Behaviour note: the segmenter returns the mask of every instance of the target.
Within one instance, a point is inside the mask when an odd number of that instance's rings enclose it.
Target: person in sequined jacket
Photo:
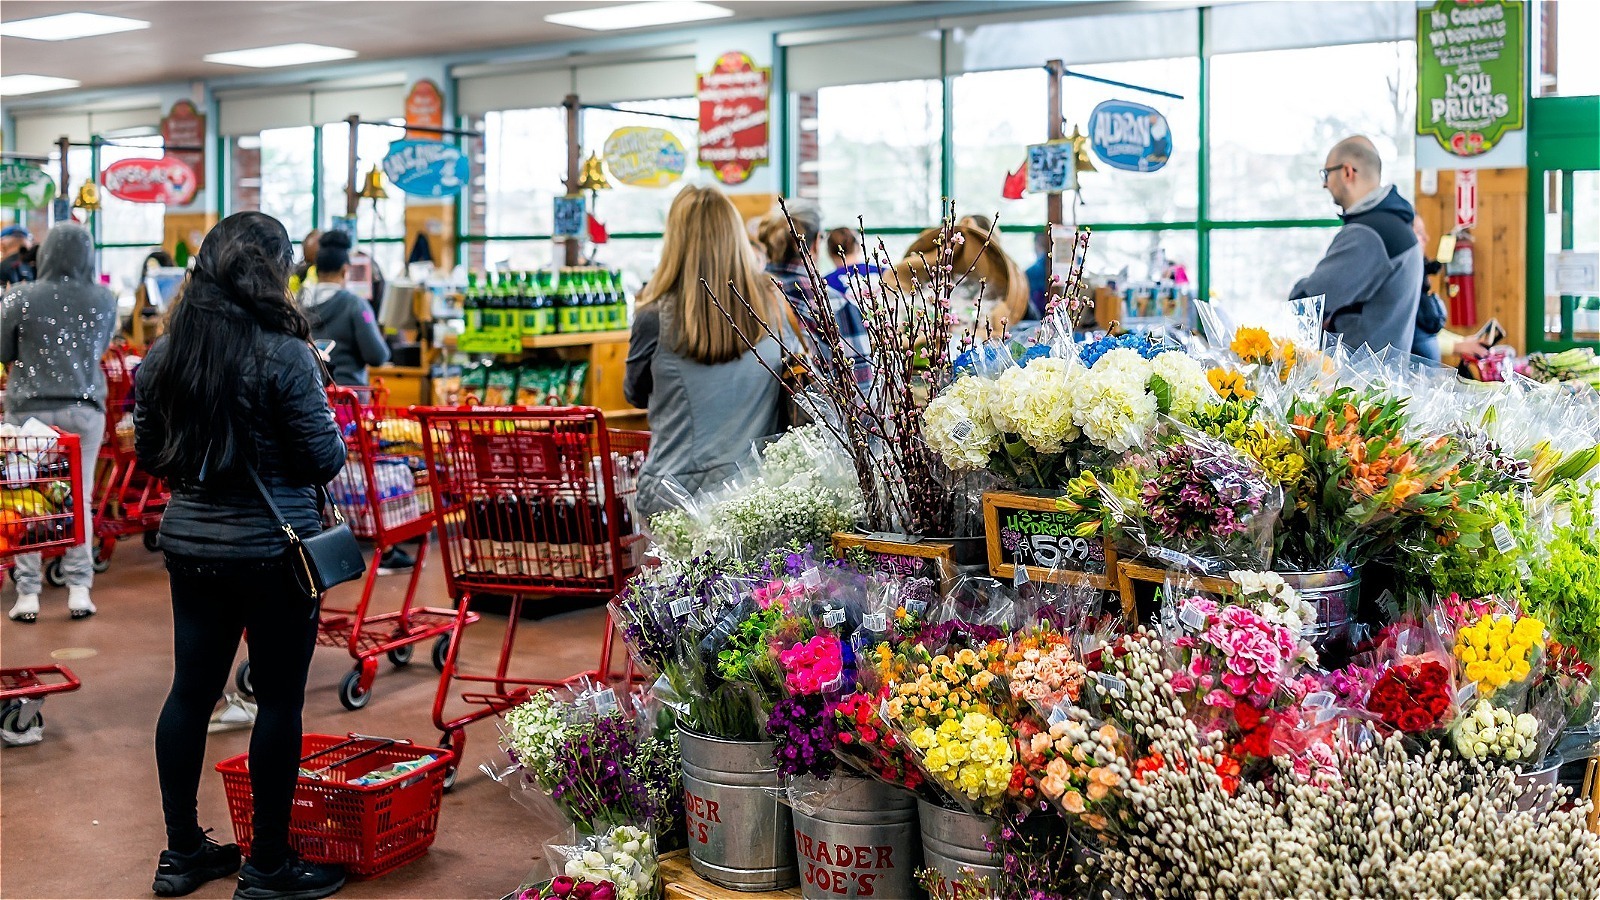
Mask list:
[[[74,223],[61,223],[50,230],[42,246],[37,281],[11,288],[0,302],[0,363],[7,366],[4,421],[17,426],[32,418],[79,436],[83,487],[75,498],[87,541],[66,551],[62,564],[71,618],[82,619],[96,612],[90,594],[93,581],[93,529],[90,514],[90,486],[105,426],[106,381],[100,364],[118,325],[116,297],[96,280],[93,240],[88,230]],[[40,554],[19,554],[14,571],[18,597],[8,616],[14,621],[36,622],[42,585]]]

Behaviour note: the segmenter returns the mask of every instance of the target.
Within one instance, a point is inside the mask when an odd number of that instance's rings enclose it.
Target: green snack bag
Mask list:
[[[563,391],[566,405],[581,405],[584,401],[584,385],[589,363],[584,361],[570,363],[565,372]]]

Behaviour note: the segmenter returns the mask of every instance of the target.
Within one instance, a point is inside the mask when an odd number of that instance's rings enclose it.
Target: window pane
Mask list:
[[[1555,48],[1553,72],[1543,72],[1541,77],[1535,80],[1535,93],[1541,96],[1582,96],[1600,94],[1600,54],[1594,53],[1594,35],[1600,34],[1600,4],[1577,2],[1556,3],[1546,0],[1538,5],[1529,4],[1529,17],[1538,21],[1531,26],[1537,36],[1539,28],[1555,27]],[[1536,39],[1535,48],[1543,44],[1542,36]]]
[[[612,189],[600,192],[591,210],[610,232],[662,232],[671,200],[684,184],[706,182],[710,177],[708,172],[694,164],[697,153],[697,122],[698,104],[693,98],[624,102],[616,104],[620,108],[687,117],[688,121],[604,110],[585,110],[583,114],[584,156],[592,152],[603,152],[605,141],[615,130],[627,126],[665,129],[675,135],[686,151],[685,172],[680,180],[663,188],[648,188],[625,185],[612,179]]]
[[[111,290],[118,297],[119,311],[124,317],[131,311],[134,301],[134,292],[143,276],[143,263],[148,254],[159,247],[160,240],[147,247],[105,248],[99,251],[99,273],[109,276]]]
[[[1216,54],[1250,51],[1304,48],[1323,48],[1335,45],[1414,38],[1416,30],[1416,4],[1382,0],[1322,0],[1312,6],[1302,2],[1268,2],[1219,5],[1211,9],[1210,48]]]
[[[820,202],[826,225],[855,224],[859,215],[869,227],[924,226],[937,222],[940,212],[943,116],[940,84],[936,79],[827,87],[813,94],[797,95],[800,110],[797,194]]]
[[[259,135],[248,135],[228,139],[229,165],[228,169],[231,181],[227,208],[230,213],[244,211],[255,211],[261,209],[262,177],[262,142]],[[297,236],[295,229],[289,229],[293,238]]]
[[[163,238],[165,205],[153,203],[134,203],[115,197],[108,191],[101,191],[102,208],[96,215],[99,243],[148,243],[159,245]],[[117,138],[118,146],[104,146],[100,148],[100,166],[102,171],[117,161],[137,158],[160,159],[164,154],[161,137]],[[73,169],[79,173],[88,169]]]
[[[1335,233],[1334,229],[1315,228],[1263,229],[1214,230],[1210,236],[1210,287],[1219,302],[1233,308],[1247,310],[1253,306],[1280,304],[1286,301],[1294,284],[1309,273],[1324,254]]]
[[[548,240],[528,241],[491,241],[479,245],[482,249],[482,265],[474,267],[474,271],[495,270],[508,270],[519,271],[549,268],[552,264],[552,242]]]
[[[485,114],[481,128],[485,138],[480,142],[482,181],[473,183],[473,206],[475,214],[481,205],[481,218],[472,223],[475,229],[480,221],[483,235],[549,234],[553,227],[553,199],[565,193],[563,182],[566,172],[565,115],[559,106],[533,109],[492,112]]]
[[[1118,171],[1095,160],[1097,172],[1081,174],[1083,204],[1077,210],[1078,222],[1126,222],[1193,221],[1197,214],[1198,134],[1198,58],[1181,58],[1073,67],[1072,71],[1183,95],[1180,101],[1070,77],[1064,83],[1064,114],[1069,131],[1075,125],[1087,134],[1090,114],[1101,101],[1127,98],[1162,111],[1172,129],[1173,153],[1168,165],[1153,174]],[[1008,201],[1000,198],[1004,177],[1025,162],[1025,145],[1046,140],[1048,77],[1037,68],[962,75],[954,85],[955,195],[961,209],[999,210],[1003,223],[1037,226],[1045,222],[1045,196],[1026,194],[1022,200]]]
[[[1085,267],[1087,273],[1102,279],[1114,279],[1120,284],[1131,282],[1171,282],[1179,279],[1176,269],[1182,269],[1181,278],[1192,286],[1197,279],[1198,241],[1195,231],[1100,231],[1092,233]]]
[[[345,122],[322,126],[322,208],[323,224],[330,222],[332,217],[345,215],[348,207],[345,188],[348,181],[348,145],[350,128]],[[364,240],[375,235],[381,237],[405,237],[404,213],[405,195],[393,185],[385,182],[387,198],[382,200],[359,199],[357,216],[358,236]],[[398,129],[370,127],[357,128],[357,192],[364,185],[367,174],[374,166],[380,166],[393,141],[401,139],[405,133]]]
[[[639,290],[653,274],[660,260],[662,242],[658,239],[625,239],[615,240],[593,248],[593,263],[598,266],[621,270],[624,274],[624,289],[630,301],[636,297]]]
[[[1331,218],[1338,212],[1317,178],[1329,148],[1344,137],[1360,134],[1371,137],[1384,163],[1382,181],[1395,184],[1408,199],[1413,193],[1416,64],[1414,41],[1394,42],[1224,55],[1212,59],[1210,178],[1211,219]]]
[[[1198,13],[1193,8],[1154,13],[1083,16],[987,24],[969,28],[957,28],[952,31],[953,66],[964,72],[1007,69],[1023,65],[1039,67],[1051,59],[1059,59],[1074,67],[1090,63],[1175,57],[1198,52]],[[1051,13],[1039,12],[1040,18]]]
[[[313,165],[314,131],[311,126],[265,130],[259,134],[260,171],[259,209],[281,221],[292,237],[297,240],[313,228]]]
[[[1554,171],[1547,179],[1545,210],[1555,210],[1545,214],[1545,254],[1543,260],[1530,260],[1530,264],[1542,264],[1545,268],[1545,339],[1600,341],[1600,295],[1588,293],[1563,295],[1558,292],[1555,267],[1560,252],[1565,251],[1594,254],[1600,253],[1600,223],[1593,211],[1600,209],[1600,171]]]

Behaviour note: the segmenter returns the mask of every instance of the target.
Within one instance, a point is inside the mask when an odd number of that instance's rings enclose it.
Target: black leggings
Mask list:
[[[241,633],[245,633],[258,712],[249,747],[254,809],[251,861],[262,871],[275,871],[289,855],[288,822],[299,763],[305,686],[317,632],[315,606],[282,560],[204,560],[167,556],[174,617],[174,679],[156,728],[156,755],[169,848],[179,852],[192,852],[202,839],[197,817],[197,791],[202,774],[210,714],[227,684]]]

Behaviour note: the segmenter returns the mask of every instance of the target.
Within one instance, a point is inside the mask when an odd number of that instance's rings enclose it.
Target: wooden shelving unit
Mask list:
[[[626,428],[641,428],[645,426],[645,411],[632,407],[623,395],[623,381],[631,330],[620,329],[611,331],[566,333],[522,337],[523,354],[536,351],[553,351],[566,361],[587,361],[589,365],[584,384],[584,403],[601,409],[607,420]],[[445,339],[446,348],[454,351],[456,344],[455,335]]]

